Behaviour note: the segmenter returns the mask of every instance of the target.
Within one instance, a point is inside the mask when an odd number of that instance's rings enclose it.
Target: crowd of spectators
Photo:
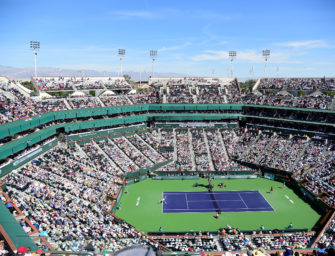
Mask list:
[[[123,95],[114,96],[110,95],[106,96],[100,96],[101,101],[103,102],[105,106],[116,106],[131,105],[132,103],[127,96]]]
[[[330,248],[334,248],[335,246],[335,216],[333,216],[333,217],[330,221],[325,231],[320,238],[317,245],[318,245],[318,247]]]
[[[190,141],[189,137],[188,130],[177,130],[175,131],[176,135],[177,155],[177,159],[176,166],[178,171],[183,171],[192,170],[194,166],[192,161],[192,157],[194,157],[191,152],[190,147]]]
[[[48,78],[35,78],[34,81],[39,91],[49,91],[68,90],[74,90],[73,86],[73,82],[77,80],[76,79],[75,77],[52,77]]]
[[[192,129],[191,132],[192,141],[192,145],[194,153],[195,161],[195,166],[197,171],[214,171],[210,165],[210,161],[208,149],[209,149],[208,145],[206,144],[204,131],[201,129]]]
[[[78,109],[89,108],[93,108],[102,107],[101,103],[100,102],[97,98],[93,97],[73,97],[75,98],[70,98],[69,97],[68,102],[72,109]]]
[[[136,244],[147,244],[151,242],[128,224],[117,220],[108,213],[110,202],[106,200],[106,196],[119,185],[113,182],[122,182],[117,175],[119,171],[109,166],[99,152],[88,144],[82,146],[89,158],[83,155],[74,146],[67,149],[55,148],[43,156],[33,161],[5,178],[9,195],[22,211],[39,231],[41,236],[48,238],[52,245],[61,250],[72,251],[84,251],[89,244],[97,251],[114,251]]]
[[[280,250],[288,248],[295,249],[303,249],[310,248],[312,240],[314,237],[314,233],[301,233],[300,232],[296,233],[274,234],[268,235],[253,235],[252,238],[252,243],[258,248],[260,247],[266,250]]]
[[[124,137],[120,137],[118,138],[114,138],[113,141],[117,147],[121,149],[133,163],[142,168],[146,168],[154,164],[153,163],[152,161],[151,161],[144,155],[132,144]]]
[[[313,91],[315,90],[334,91],[335,89],[335,79],[331,78],[264,78],[260,80],[259,89],[270,89],[283,90],[281,89],[290,90],[309,90]]]
[[[143,153],[143,155],[155,163],[160,163],[165,161],[166,159],[159,153],[155,150],[140,137],[140,136],[136,134],[128,137],[127,138],[139,151]]]
[[[0,87],[0,124],[15,121],[22,119],[26,120],[32,118],[30,117],[41,115],[41,114],[53,111],[67,110],[66,104],[65,104],[63,99],[61,100],[57,100],[53,99],[49,100],[37,100],[23,95],[18,89],[13,86],[13,83],[6,84],[1,82]]]
[[[218,247],[215,240],[214,240],[212,235],[210,234],[202,235],[201,233],[199,234],[186,234],[182,236],[168,236],[154,237],[155,240],[169,249],[173,251],[190,252],[204,252],[217,251]]]
[[[170,164],[160,168],[160,171],[182,171],[191,170],[204,171],[249,170],[235,163],[232,158],[293,173],[296,180],[303,182],[304,187],[315,195],[322,195],[325,202],[331,207],[335,206],[335,178],[333,172],[335,165],[335,149],[332,143],[324,140],[311,140],[305,137],[274,134],[253,129],[214,129],[210,130],[196,129],[158,129],[126,137],[110,138],[96,142],[85,143],[79,146],[73,144],[66,149],[56,148],[9,175],[5,179],[9,192],[21,209],[43,236],[48,237],[57,248],[64,250],[82,250],[90,243],[98,250],[108,249],[113,251],[134,244],[148,244],[148,240],[127,223],[121,223],[106,213],[111,203],[105,200],[108,195],[115,198],[123,182],[121,175],[168,160],[173,160]],[[84,97],[42,101],[25,96],[14,86],[7,84],[0,85],[0,123],[29,118],[43,113],[68,109],[66,102],[74,109],[101,107],[100,99],[106,106],[110,106],[161,102],[163,94],[169,103],[223,103],[227,97],[228,102],[329,109],[334,99],[323,94],[295,97],[291,94],[256,94],[240,95],[236,79],[225,86],[218,81],[210,82],[188,79],[182,79],[160,84],[154,84],[158,89],[147,94],[139,94],[96,97]],[[241,233],[223,237],[222,244],[229,250],[240,250],[255,245],[269,250],[281,249],[286,247],[305,248],[310,242],[313,235],[307,234],[265,235],[248,238]],[[283,81],[279,80],[261,81],[260,89],[311,90],[334,90],[334,80],[310,79],[293,79]],[[198,251],[215,250],[217,247],[211,238],[196,238],[184,237],[179,239],[171,238],[159,240],[170,249],[185,251]],[[100,89],[107,85],[96,81],[59,78],[52,80],[36,80],[42,90],[72,90],[73,86],[79,89]],[[321,240],[328,245],[334,245],[334,219]],[[117,83],[111,81],[114,87],[119,89],[127,85],[123,82]]]
[[[159,81],[153,81],[149,84],[149,88],[148,92],[136,93],[130,92],[131,86],[124,80],[110,78],[70,77],[56,77],[54,78],[41,78],[35,79],[35,83],[39,84],[40,90],[49,91],[53,90],[68,91],[83,90],[109,89],[113,91],[114,95],[107,95],[104,93],[98,97],[94,97],[84,93],[80,96],[72,96],[72,94],[66,98],[56,100],[55,95],[48,99],[43,100],[23,95],[18,89],[14,82],[1,82],[0,87],[0,124],[23,119],[27,119],[47,112],[74,109],[101,107],[101,101],[106,106],[118,106],[135,104],[176,103],[198,103],[202,104],[229,103],[235,103],[265,105],[304,108],[335,110],[335,102],[334,97],[323,93],[327,88],[333,90],[334,88],[334,83],[333,79],[326,79],[323,84],[323,79],[268,79],[261,79],[258,91],[246,94],[240,92],[239,84],[237,80],[230,80],[191,78],[170,79]],[[305,86],[307,84],[315,84],[316,82],[317,86],[313,86],[313,90],[302,95],[293,92],[298,88],[310,88]],[[277,89],[275,90],[265,90],[266,88]]]
[[[109,89],[113,90],[113,89],[117,90],[122,89],[132,89],[128,82],[124,79],[119,78],[103,77],[65,77],[59,76],[61,77],[47,77],[41,78],[43,77],[34,78],[34,82],[36,85],[38,90],[43,91],[51,91],[74,90],[96,90]]]

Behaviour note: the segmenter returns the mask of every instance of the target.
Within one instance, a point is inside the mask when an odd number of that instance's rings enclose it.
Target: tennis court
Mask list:
[[[172,213],[195,212],[214,212],[218,211],[225,212],[229,212],[274,211],[270,204],[268,203],[259,191],[255,190],[256,191],[219,191],[197,192],[163,192],[164,203],[163,204],[163,213]]]

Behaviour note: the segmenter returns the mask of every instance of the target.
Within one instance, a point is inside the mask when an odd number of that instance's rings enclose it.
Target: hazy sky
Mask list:
[[[138,71],[141,65],[143,70],[151,71],[150,49],[157,49],[158,53],[156,64],[156,72],[173,72],[201,76],[212,75],[213,69],[216,76],[226,76],[230,64],[227,51],[237,50],[237,57],[233,64],[236,77],[250,76],[250,71],[253,65],[255,76],[262,76],[264,68],[264,60],[261,54],[263,49],[271,49],[271,54],[268,64],[268,76],[276,76],[279,70],[279,76],[335,76],[335,0],[306,0],[296,1],[292,0],[264,1],[229,1],[219,0],[215,1],[179,0],[132,1],[68,0],[61,1],[57,0],[30,1],[0,0],[0,65],[19,67],[33,67],[33,54],[29,47],[29,41],[34,40],[40,41],[41,47],[38,57],[38,66],[50,67],[117,71],[119,63],[117,48],[126,48],[126,55],[123,62],[124,70]]]

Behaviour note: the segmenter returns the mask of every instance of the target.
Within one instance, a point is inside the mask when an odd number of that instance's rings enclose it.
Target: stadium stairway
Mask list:
[[[207,152],[209,164],[211,170],[214,171],[215,171],[214,165],[213,162],[212,157],[209,146],[208,142],[208,138],[206,133],[204,129],[202,130],[203,132],[204,139],[206,146]]]
[[[260,130],[256,138],[253,139],[249,144],[247,150],[244,151],[239,157],[239,159],[243,159],[245,155],[247,155],[253,147],[254,144],[257,143],[258,139],[259,140],[261,133],[261,132]],[[243,139],[244,141],[244,138]]]
[[[178,160],[177,149],[177,141],[175,129],[173,129],[173,144],[174,148],[173,157],[173,162],[176,162]]]
[[[154,164],[153,160],[152,160],[141,152],[131,141],[130,142],[128,138],[124,136],[123,139],[124,139],[132,146],[134,150],[144,158],[153,164]]]
[[[273,141],[277,138],[277,134],[275,132],[271,137],[271,138],[270,142],[266,145],[262,152],[261,151],[257,158],[256,163],[259,163],[264,153],[265,154],[273,145]]]
[[[162,137],[161,133],[161,129],[158,129],[158,141],[160,145],[161,143]]]
[[[102,107],[106,107],[106,106],[103,102],[99,97],[95,97],[99,103],[100,103]]]
[[[131,162],[139,169],[141,168],[122,150],[118,144],[113,141],[113,139],[108,138],[108,140],[110,143],[111,144],[115,147],[117,148],[124,158]]]
[[[167,160],[160,154],[161,153],[156,150],[148,143],[144,140],[143,141],[142,137],[137,134],[135,134],[136,138],[137,138],[142,141],[142,143],[149,147],[152,151],[154,151],[158,154],[165,160]]]
[[[93,140],[93,144],[101,154],[103,154],[113,167],[114,168],[120,170],[122,171],[120,172],[125,172],[122,169],[117,166],[114,162],[98,144]]]
[[[164,94],[163,97],[163,103],[166,104],[167,102],[167,95]]]
[[[292,166],[289,167],[289,172],[291,172],[291,174],[294,170],[297,164],[300,160],[305,152],[305,151],[308,146],[310,142],[310,138],[308,136],[306,143],[305,143],[303,148],[299,153]]]
[[[224,103],[228,103],[228,101],[226,95],[225,94],[223,95]]]
[[[64,103],[69,110],[73,109],[72,108],[69,104],[67,100],[67,99],[64,98]]]
[[[283,152],[285,152],[288,146],[291,144],[289,140],[285,145],[283,149],[279,152],[280,153],[276,155],[273,162],[272,163],[271,167],[274,168],[276,163],[277,163],[278,159],[283,155]],[[293,136],[291,134],[289,138],[291,140]]]
[[[192,171],[196,171],[196,165],[195,156],[193,146],[192,140],[193,142],[192,134],[189,128],[188,130],[188,144],[191,156],[192,167]]]
[[[0,90],[0,94],[2,94],[9,99],[15,101],[17,101],[16,97],[11,93],[7,91],[5,91],[1,89]]]
[[[79,154],[88,159],[88,157],[81,147],[76,143],[75,142],[75,146],[79,153]]]
[[[225,156],[228,161],[229,158],[228,153],[223,139],[222,134],[219,129],[215,132],[218,134],[219,140],[222,146]],[[236,138],[236,134],[234,132],[234,134]]]

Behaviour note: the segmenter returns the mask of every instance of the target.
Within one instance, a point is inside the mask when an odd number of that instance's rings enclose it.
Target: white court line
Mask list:
[[[244,201],[239,192],[238,194],[239,196],[244,205],[245,205],[246,209],[248,209],[249,208]]]
[[[188,209],[189,209],[187,195],[187,193],[185,193],[185,197],[187,208]]]

